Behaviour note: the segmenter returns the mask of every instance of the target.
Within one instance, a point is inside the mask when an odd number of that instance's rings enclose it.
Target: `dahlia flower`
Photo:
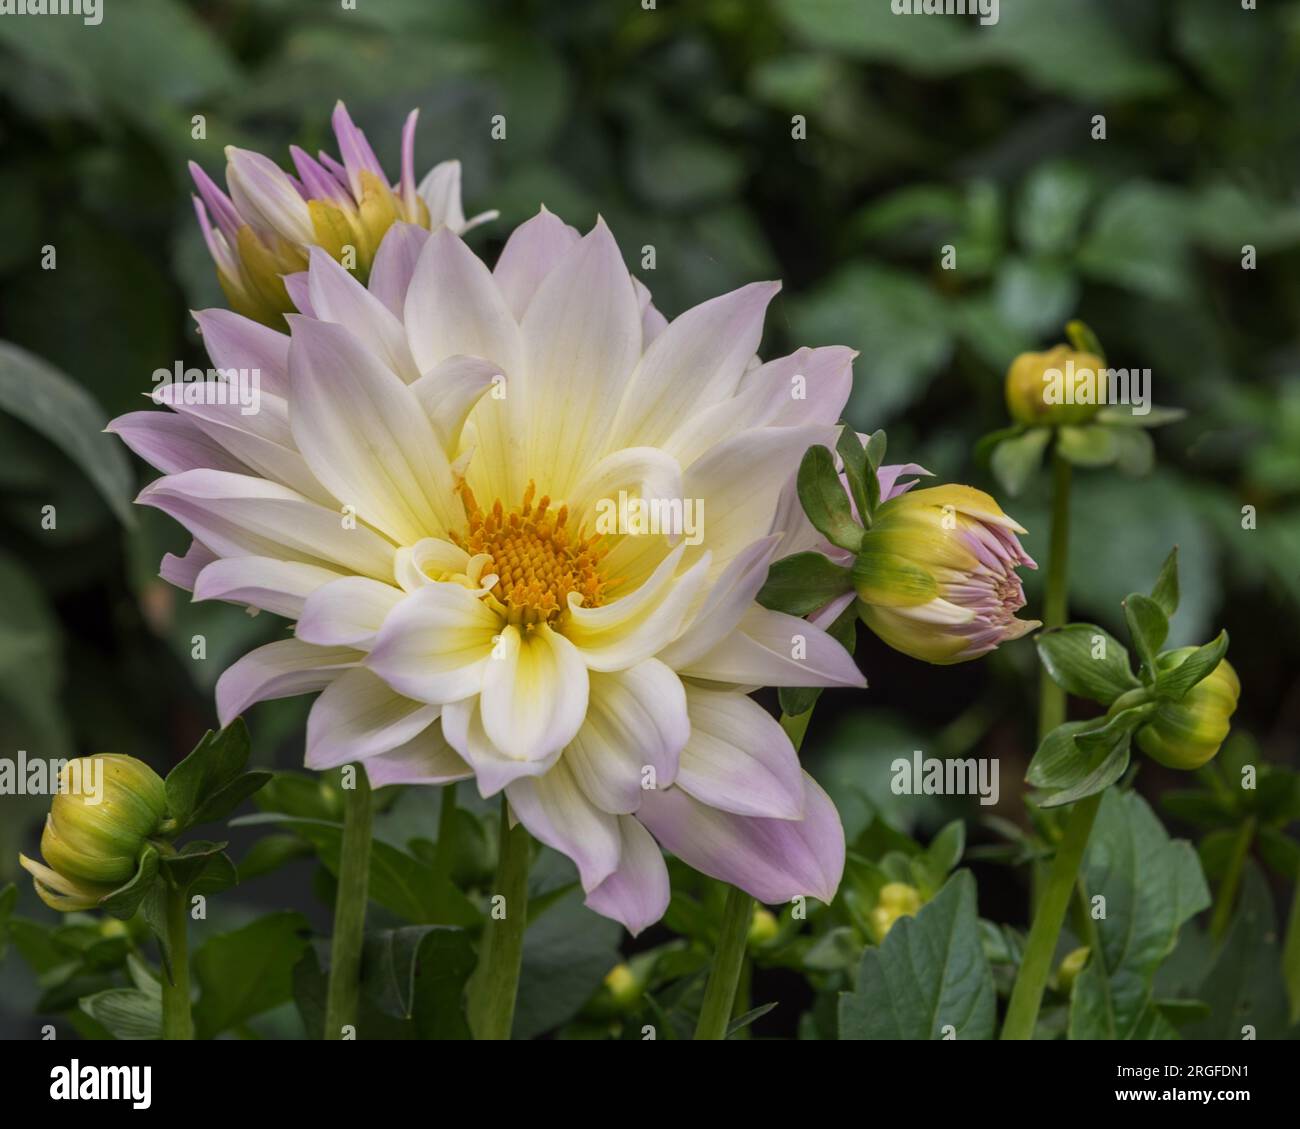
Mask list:
[[[461,205],[459,161],[449,160],[436,165],[417,186],[414,173],[414,135],[419,110],[411,110],[402,132],[400,181],[391,186],[363,132],[354,125],[342,102],[338,102],[331,118],[342,162],[321,151],[315,159],[295,145],[289,150],[298,176],[291,176],[263,154],[227,146],[227,194],[193,161],[189,167],[199,194],[193,200],[207,247],[217,267],[219,281],[233,310],[277,328],[283,315],[298,308],[289,295],[306,284],[299,274],[306,268],[309,248],[319,245],[340,261],[350,246],[356,261],[346,264],[365,282],[380,244],[392,223],[405,222],[429,229],[446,225],[458,234],[498,214],[489,211],[467,220]]]
[[[545,210],[513,232],[492,271],[452,231],[395,222],[376,252],[367,287],[316,247],[285,334],[221,309],[195,315],[217,368],[261,368],[261,412],[160,389],[172,412],[132,412],[110,426],[163,473],[138,499],[177,518],[195,537],[185,558],[165,558],[161,575],[202,598],[247,604],[294,620],[293,636],[253,650],[221,675],[216,694],[223,723],[260,700],[319,691],[306,728],[306,763],[317,770],[359,760],[375,785],[473,780],[484,797],[504,792],[514,819],[575,862],[590,907],[638,931],[662,916],[670,893],[661,848],[768,903],[834,896],[844,862],[844,835],[831,800],[803,770],[783,728],[746,694],[756,686],[863,686],[850,656],[822,628],[754,602],[783,537],[777,502],[810,445],[833,441],[851,383],[851,350],[805,349],[762,365],[754,356],[777,283],[759,282],[700,304],[668,323],[629,271],[603,221],[583,237]],[[614,498],[693,510],[696,528],[615,529],[600,521]]]

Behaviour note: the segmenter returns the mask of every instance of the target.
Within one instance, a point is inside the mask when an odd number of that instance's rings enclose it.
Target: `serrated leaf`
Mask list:
[[[992,1038],[996,1020],[996,995],[992,975],[982,946],[974,879],[968,870],[955,873],[938,895],[913,917],[898,920],[881,946],[865,950],[854,990],[839,996],[839,1034],[841,1039],[931,1040],[944,1038],[949,1028],[959,1040]]]
[[[1040,658],[1050,677],[1070,694],[1109,705],[1122,694],[1141,685],[1132,672],[1127,649],[1103,629],[1090,623],[1077,623],[1039,633],[1035,641]]]
[[[142,901],[153,887],[158,876],[160,856],[157,848],[147,843],[140,853],[136,872],[129,881],[100,900],[99,907],[120,920],[127,920],[133,916]]]
[[[249,734],[241,717],[219,731],[206,733],[192,752],[181,761],[168,775],[165,782],[169,813],[180,823],[182,829],[190,824],[208,801],[239,776],[250,752]]]
[[[807,551],[777,560],[770,568],[767,579],[755,598],[759,604],[768,609],[802,617],[820,609],[837,597],[853,590],[852,576],[849,569],[831,561],[821,553]]]
[[[1194,686],[1212,673],[1218,666],[1226,654],[1229,643],[1227,631],[1223,630],[1215,640],[1198,648],[1184,659],[1177,667],[1158,672],[1155,683],[1155,692],[1159,697],[1176,701],[1181,700]]]
[[[815,528],[833,544],[844,549],[856,552],[861,543],[863,528],[854,520],[851,507],[835,466],[834,457],[828,447],[816,444],[806,452],[799,467],[796,484],[799,500],[809,520]]]
[[[194,971],[202,992],[193,1011],[198,1038],[211,1038],[289,1000],[292,994],[292,971],[306,947],[310,926],[300,913],[286,911],[267,915],[238,930],[212,937],[194,953]]]
[[[241,774],[219,789],[208,796],[193,814],[189,822],[190,826],[219,821],[226,818],[244,801],[270,782],[274,774],[263,769]]]
[[[1126,739],[1114,744],[1103,742],[1089,750],[1079,747],[1077,737],[1102,728],[1097,720],[1081,722],[1067,722],[1051,731],[1040,744],[1025,776],[1028,783],[1045,791],[1034,800],[1041,807],[1055,807],[1076,801],[1104,790],[1122,776],[1129,763],[1129,743]]]
[[[80,1000],[79,1005],[82,1011],[93,1018],[119,1040],[157,1040],[162,1036],[162,997],[136,988],[114,988],[96,993]]]

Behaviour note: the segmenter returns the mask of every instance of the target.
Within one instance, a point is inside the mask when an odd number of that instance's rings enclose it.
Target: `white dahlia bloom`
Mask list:
[[[637,932],[663,915],[670,892],[659,844],[693,866],[773,904],[802,894],[830,900],[844,867],[844,834],[828,796],[803,771],[783,728],[746,694],[755,687],[863,685],[850,656],[821,628],[754,603],[784,533],[773,525],[781,494],[811,444],[833,444],[851,380],[850,349],[807,349],[761,365],[756,358],[766,306],[780,286],[759,282],[701,304],[668,324],[627,270],[610,230],[600,221],[584,238],[546,210],[514,231],[492,271],[450,230],[394,223],[376,254],[367,288],[317,247],[287,335],[221,309],[196,315],[218,369],[260,368],[261,406],[257,414],[173,387],[160,395],[174,411],[129,413],[110,426],[163,473],[138,499],[177,518],[195,537],[186,557],[164,559],[162,576],[204,598],[247,604],[294,620],[292,637],[258,648],[224,672],[216,691],[223,724],[259,700],[320,691],[307,723],[306,764],[317,770],[359,760],[375,785],[474,780],[484,797],[504,791],[515,819],[576,863],[589,906]],[[609,526],[621,496],[625,515],[649,500],[683,503],[696,525],[647,531],[644,522]]]

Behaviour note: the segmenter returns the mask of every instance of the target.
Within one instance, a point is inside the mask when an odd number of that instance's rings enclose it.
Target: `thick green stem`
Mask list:
[[[732,1016],[740,974],[743,965],[754,902],[750,895],[734,887],[729,887],[723,911],[718,945],[713,967],[709,977],[695,1035],[696,1040],[724,1040]]]
[[[1211,920],[1211,936],[1216,943],[1222,941],[1227,932],[1240,883],[1241,875],[1256,829],[1255,816],[1250,816],[1242,823],[1234,840],[1227,868],[1218,889]]]
[[[325,1039],[340,1039],[345,1027],[355,1027],[357,1022],[371,849],[372,801],[370,785],[363,766],[354,764],[355,775],[354,788],[344,790],[344,823],[335,907],[324,1031]]]
[[[1053,490],[1049,553],[1045,584],[1045,593],[1042,620],[1045,629],[1064,625],[1067,617],[1071,464],[1054,451],[1052,458]],[[1038,736],[1040,741],[1065,720],[1066,692],[1052,680],[1045,666],[1040,673],[1039,721]]]
[[[508,1040],[511,1035],[527,924],[528,878],[531,845],[529,836],[522,824],[509,828],[508,804],[502,799],[498,867],[494,891],[492,911],[484,930],[479,960],[470,989],[468,1015],[471,1031],[477,1040]]]
[[[164,975],[162,985],[162,1035],[165,1040],[191,1040],[194,1036],[191,1010],[188,947],[188,892],[167,882],[165,896],[165,914],[171,970],[171,982]]]
[[[1292,1024],[1300,1020],[1300,878],[1298,878],[1293,896],[1283,947],[1282,961],[1283,975],[1288,991],[1290,1006],[1289,1017]]]
[[[1010,1000],[1002,1033],[1002,1039],[1032,1039],[1044,989],[1050,973],[1059,935],[1070,900],[1075,890],[1080,863],[1104,793],[1098,793],[1077,802],[1069,814],[1063,837],[1055,856],[1038,904]],[[1099,954],[1093,953],[1093,959],[1099,959]]]

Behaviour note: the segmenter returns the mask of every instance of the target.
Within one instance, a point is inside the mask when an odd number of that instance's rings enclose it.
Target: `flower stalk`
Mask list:
[[[162,1038],[169,1040],[190,1040],[194,1039],[189,971],[188,938],[187,890],[169,879],[165,882],[164,899],[166,931],[170,956],[170,980],[165,974],[162,979]]]
[[[754,904],[751,896],[735,887],[729,887],[724,905],[718,946],[713,967],[708,980],[695,1035],[696,1040],[724,1040],[732,1017],[740,977],[744,962],[746,946]]]
[[[1056,451],[1052,458],[1053,488],[1049,551],[1046,577],[1043,619],[1043,630],[1061,626],[1066,622],[1068,599],[1068,572],[1071,464]],[[1040,670],[1039,726],[1038,735],[1040,741],[1065,720],[1066,691],[1054,681],[1045,666]]]
[[[370,783],[362,766],[356,765],[354,788],[344,790],[344,824],[334,919],[324,1032],[325,1038],[339,1038],[345,1026],[355,1026],[358,1014],[362,949],[363,945],[369,873],[373,806]]]
[[[1256,819],[1252,814],[1242,823],[1234,840],[1227,867],[1218,890],[1212,914],[1210,929],[1212,937],[1216,943],[1221,942],[1226,935],[1240,884],[1243,868],[1255,835]]]
[[[529,834],[521,823],[511,829],[507,800],[502,799],[498,866],[493,900],[500,896],[502,912],[499,916],[494,912],[485,926],[479,963],[470,986],[468,1018],[475,1040],[507,1040],[511,1037],[527,922],[528,887],[531,847]]]

